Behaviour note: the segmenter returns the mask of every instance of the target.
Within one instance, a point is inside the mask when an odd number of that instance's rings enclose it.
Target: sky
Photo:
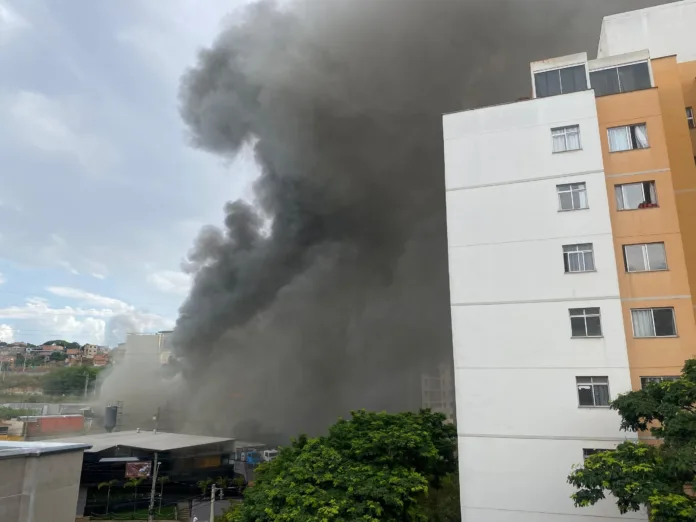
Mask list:
[[[241,197],[251,199],[251,184],[258,173],[249,149],[233,160],[224,160],[189,147],[187,131],[178,114],[178,92],[180,75],[195,62],[198,49],[210,45],[225,23],[233,23],[244,0],[0,0],[0,247],[0,340],[39,343],[52,339],[115,345],[128,330],[147,332],[171,328],[191,282],[180,266],[202,225],[222,223],[224,202]]]

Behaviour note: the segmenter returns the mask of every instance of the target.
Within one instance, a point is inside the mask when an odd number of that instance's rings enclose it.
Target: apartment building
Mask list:
[[[686,359],[696,355],[696,324],[693,298],[696,282],[696,135],[693,109],[696,105],[696,0],[688,0],[605,18],[603,22],[597,59],[589,60],[585,52],[530,64],[531,100],[446,115],[443,120],[452,326],[454,350],[462,513],[464,522],[611,521],[620,517],[611,499],[590,508],[575,509],[566,476],[592,450],[611,448],[635,434],[620,431],[618,415],[607,407],[612,399],[647,382],[676,377]],[[645,513],[629,513],[620,519],[646,520]]]
[[[422,394],[421,405],[422,409],[430,409],[435,412],[442,413],[446,416],[448,422],[456,423],[455,392],[453,367],[451,363],[438,365],[434,372],[421,374],[421,390]]]

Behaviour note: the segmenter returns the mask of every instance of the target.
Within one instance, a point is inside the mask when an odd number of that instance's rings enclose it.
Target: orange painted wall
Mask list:
[[[666,117],[671,122],[673,109],[665,115],[663,108],[664,93],[658,88],[596,98],[615,249],[618,264],[617,268],[624,319],[632,384],[635,389],[640,389],[640,376],[678,375],[686,359],[696,350],[696,330],[687,259],[684,252],[681,215],[678,208],[671,162],[671,131],[665,127]],[[634,340],[630,310],[634,308],[675,307],[678,337]],[[623,262],[623,245],[664,241],[667,257],[668,271],[627,274]],[[617,211],[615,185],[654,180],[659,208]],[[607,128],[646,122],[649,145],[648,149],[609,153]],[[682,124],[685,118],[685,108],[682,108]]]
[[[691,295],[696,295],[696,167],[692,137],[693,132],[688,127],[686,119],[685,108],[693,104],[696,88],[694,84],[696,73],[696,62],[677,64],[675,56],[652,60],[653,77],[659,93],[668,148],[668,153],[672,174],[677,209],[691,291]],[[687,79],[691,74],[691,82]]]
[[[682,90],[686,107],[692,107],[696,112],[696,61],[681,63],[677,65],[682,87]],[[696,129],[692,129],[689,131],[692,144],[693,154],[696,157]]]

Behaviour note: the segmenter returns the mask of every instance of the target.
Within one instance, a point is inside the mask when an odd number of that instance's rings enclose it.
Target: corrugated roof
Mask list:
[[[233,442],[235,439],[163,432],[159,431],[155,434],[151,431],[139,431],[128,431],[96,434],[61,438],[52,440],[60,442],[65,442],[89,444],[93,447],[85,452],[92,453],[97,453],[116,446],[124,446],[154,451],[167,451],[210,444]]]
[[[59,453],[82,450],[88,451],[89,445],[82,443],[60,443],[55,441],[47,442],[42,441],[38,442],[18,441],[0,442],[0,459],[22,457],[38,457],[45,454]]]

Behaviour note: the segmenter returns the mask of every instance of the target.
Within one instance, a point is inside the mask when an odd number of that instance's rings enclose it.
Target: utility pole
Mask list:
[[[89,381],[89,373],[86,373],[85,378],[84,396],[85,398],[87,397]]]
[[[210,513],[210,517],[209,522],[214,522],[215,514],[214,506],[215,504],[215,496],[217,491],[216,484],[212,484],[211,491]]]
[[[154,507],[156,488],[156,483],[159,467],[161,463],[158,460],[158,454],[156,451],[154,454],[154,462],[152,478],[152,483],[148,513],[148,522],[154,522]]]

